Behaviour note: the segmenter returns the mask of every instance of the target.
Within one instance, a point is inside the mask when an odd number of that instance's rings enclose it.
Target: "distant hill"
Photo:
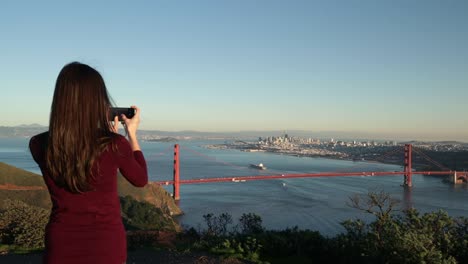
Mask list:
[[[0,186],[13,185],[23,187],[42,187],[42,189],[22,190],[17,189],[13,190],[0,189],[0,202],[7,199],[14,200],[19,200],[31,205],[32,205],[46,209],[51,209],[51,204],[50,197],[43,180],[41,176],[9,165],[2,162],[0,162]]]
[[[39,124],[34,123],[32,124],[22,124],[14,127],[25,128],[42,128],[46,127]]]
[[[43,126],[36,124],[26,125],[22,124],[24,125],[15,126],[11,127],[12,126],[0,126],[0,137],[30,137],[37,134],[47,131],[48,127],[47,126]]]
[[[139,130],[139,135],[144,136],[175,137],[179,138],[204,139],[211,139],[215,138],[220,139],[258,139],[258,137],[279,136],[283,135],[286,132],[282,130],[256,131],[257,130],[224,132],[208,132],[191,130],[175,131],[147,130]],[[18,126],[0,126],[0,137],[30,137],[48,130],[48,127],[37,124],[31,124],[27,125],[23,124]],[[291,136],[306,137],[321,138],[319,139],[339,138],[343,139],[349,137],[356,139],[352,134],[345,132],[323,131],[288,130],[286,133]],[[360,133],[357,138],[373,138],[370,134],[366,134]]]
[[[178,140],[177,138],[171,137],[165,137],[157,139],[151,139],[145,141],[154,142],[177,142]]]
[[[307,138],[313,138],[323,140],[330,140],[330,139],[350,141],[355,140],[361,141],[376,140],[388,140],[409,141],[416,137],[415,136],[394,134],[388,133],[376,133],[361,131],[329,131],[289,130],[251,130],[235,131],[213,132],[208,132],[191,130],[175,131],[147,130],[139,130],[139,134],[143,137],[147,136],[168,137],[173,137],[178,139],[235,139],[254,140],[260,137],[276,136],[280,136],[285,133],[291,136]],[[0,137],[30,137],[34,135],[48,130],[48,126],[43,126],[39,124],[23,124],[18,126],[0,126]],[[427,139],[428,136],[421,135],[417,137],[420,141],[435,142],[435,140]],[[441,139],[438,143],[460,143],[456,141],[448,140],[442,141]],[[468,140],[463,140],[464,144],[468,142]]]
[[[2,162],[0,162],[0,200],[10,199],[11,200],[19,200],[31,205],[47,209],[51,209],[51,204],[50,197],[45,184],[41,176],[15,167]],[[128,195],[139,201],[145,201],[150,203],[161,210],[168,215],[179,215],[183,213],[175,203],[170,194],[157,184],[149,184],[143,188],[137,188],[133,186],[121,176],[119,176],[118,183],[118,189],[119,195],[123,197]],[[31,190],[24,190],[29,188]]]
[[[2,162],[0,162],[0,185],[8,184],[12,184],[20,186],[41,186],[45,187],[44,180],[43,182],[42,176],[36,174],[25,170],[20,169]]]

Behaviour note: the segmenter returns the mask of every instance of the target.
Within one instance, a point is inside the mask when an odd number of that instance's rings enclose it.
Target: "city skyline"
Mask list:
[[[190,130],[205,131],[288,130],[356,132],[400,138],[468,141],[468,118],[465,114],[468,96],[468,17],[468,3],[463,1],[254,1],[219,2],[215,1],[164,1],[129,3],[83,1],[79,3],[57,1],[25,4],[15,1],[5,1],[0,8],[1,43],[0,85],[2,102],[8,113],[0,118],[0,127],[36,123],[47,126],[55,79],[63,65],[72,61],[87,63],[102,73],[111,96],[118,106],[138,105],[142,110],[141,129],[173,131]]]

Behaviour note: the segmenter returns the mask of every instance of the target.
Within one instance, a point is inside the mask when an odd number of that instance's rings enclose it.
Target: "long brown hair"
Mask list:
[[[57,77],[50,116],[48,144],[46,154],[46,164],[50,174],[56,184],[74,193],[79,193],[92,190],[92,184],[95,178],[91,170],[96,157],[108,146],[112,139],[113,135],[108,119],[108,111],[112,104],[103,79],[99,72],[87,65],[77,62],[73,62],[64,66]]]

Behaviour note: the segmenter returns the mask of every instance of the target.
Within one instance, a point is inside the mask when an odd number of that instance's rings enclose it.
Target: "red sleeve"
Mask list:
[[[133,185],[137,187],[141,187],[145,186],[148,182],[148,178],[147,167],[145,159],[141,151],[132,151],[131,147],[129,143],[124,137],[119,135],[117,139],[117,149],[118,147],[117,159],[118,167],[123,176]]]

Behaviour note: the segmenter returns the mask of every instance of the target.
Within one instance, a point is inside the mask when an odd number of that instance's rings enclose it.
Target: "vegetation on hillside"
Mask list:
[[[173,219],[173,218],[166,214],[160,209],[147,202],[143,201],[138,201],[130,196],[126,196],[124,197],[120,197],[120,201],[121,205],[123,222],[125,226],[126,230],[146,230],[171,231],[175,232],[178,228],[178,226]]]
[[[0,185],[18,186],[45,187],[41,190],[28,190],[0,189],[0,252],[10,251],[21,252],[43,248],[44,230],[49,218],[51,206],[50,196],[45,186],[42,176],[0,162]],[[128,230],[162,230],[176,232],[180,228],[171,216],[174,212],[181,213],[168,193],[160,185],[151,185],[144,188],[137,188],[130,185],[121,175],[118,179],[119,187],[119,194],[123,196],[121,200],[123,222]]]
[[[45,187],[43,179],[36,174],[25,170],[20,169],[2,162],[0,162],[0,185],[5,184],[12,184],[20,186],[41,186]]]
[[[180,237],[181,245],[192,250],[204,250],[225,256],[233,256],[253,262],[260,263],[266,262],[273,263],[468,263],[468,218],[464,217],[452,218],[445,211],[440,211],[421,214],[416,209],[411,209],[401,212],[395,210],[396,201],[384,192],[370,192],[365,197],[355,196],[350,199],[350,206],[368,212],[376,217],[372,222],[365,222],[361,220],[348,220],[342,223],[346,231],[334,237],[328,238],[315,231],[307,230],[300,230],[296,227],[278,231],[272,230],[266,230],[261,226],[262,220],[257,214],[244,214],[239,220],[238,224],[234,225],[231,216],[225,213],[217,216],[211,214],[205,215],[206,229],[198,231],[192,228],[185,231]]]
[[[38,207],[46,210],[50,210],[51,204],[50,196],[47,190],[30,190],[26,191],[20,190],[0,190],[0,201],[9,200],[20,201],[34,207]],[[0,203],[0,209],[2,209],[2,203]]]
[[[182,214],[182,212],[176,204],[174,200],[168,192],[161,186],[157,184],[150,183],[143,188],[139,188],[132,185],[122,176],[120,174],[118,177],[118,188],[119,196],[124,197],[129,195],[130,196],[138,201],[147,202],[161,209],[164,213],[169,215],[174,216]]]
[[[236,223],[228,213],[217,215],[207,213],[204,217],[206,228],[198,230],[190,228],[180,233],[175,241],[178,249],[182,251],[204,251],[227,258],[235,258],[255,263],[468,263],[468,217],[450,217],[445,211],[440,211],[421,214],[413,208],[402,212],[395,210],[397,202],[384,192],[371,192],[364,196],[357,195],[350,198],[349,206],[371,213],[376,219],[367,223],[361,220],[348,220],[342,223],[346,231],[334,237],[326,237],[316,231],[301,230],[296,227],[283,230],[266,230],[262,225],[262,218],[254,213],[243,214]],[[0,244],[8,244],[15,247],[37,248],[42,246],[43,230],[48,214],[45,210],[16,201],[4,201],[7,203],[0,212],[2,216],[0,223]],[[137,201],[129,196],[121,199],[124,223],[129,230],[165,230],[174,233],[173,225],[160,209],[155,209],[149,203]],[[144,236],[133,236],[129,238],[130,247],[155,247],[156,236],[151,232]]]
[[[30,250],[36,250],[44,247],[44,237],[45,227],[49,219],[50,211],[39,207],[33,206],[17,200],[3,200],[0,209],[0,245],[8,245],[11,249]],[[148,203],[138,201],[129,196],[121,198],[123,222],[127,230],[143,230],[150,231],[152,230],[176,232],[178,226],[171,217],[165,214],[159,209]]]
[[[0,244],[9,245],[15,247],[21,248],[36,249],[44,247],[44,241],[45,227],[48,221],[50,212],[42,208],[29,205],[21,201],[15,200],[3,200],[0,212]]]

